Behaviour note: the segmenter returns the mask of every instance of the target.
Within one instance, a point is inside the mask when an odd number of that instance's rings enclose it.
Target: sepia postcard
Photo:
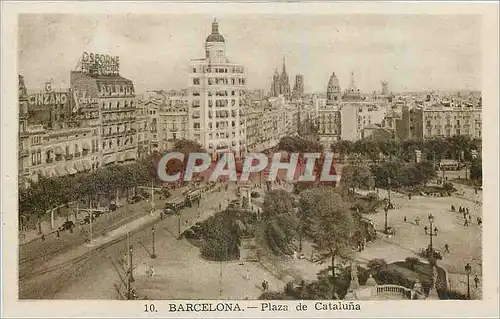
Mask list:
[[[27,317],[498,317],[498,310],[498,114],[498,3],[310,2],[283,3],[53,2],[2,2],[2,317]]]

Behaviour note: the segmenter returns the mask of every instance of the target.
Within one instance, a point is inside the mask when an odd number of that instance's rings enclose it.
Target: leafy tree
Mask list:
[[[341,183],[342,185],[355,191],[356,188],[363,187],[368,187],[368,181],[371,175],[371,171],[370,171],[369,167],[362,165],[347,165],[342,168]]]
[[[315,200],[311,210],[316,211],[313,221],[313,236],[314,248],[320,257],[319,262],[324,262],[330,258],[331,262],[332,279],[335,283],[335,257],[350,258],[351,248],[351,239],[354,224],[352,215],[338,193],[328,188],[322,188],[314,192]],[[335,286],[333,285],[331,298],[336,298]]]
[[[353,146],[351,141],[345,140],[339,140],[341,141],[334,142],[331,147],[332,151],[339,154],[342,160],[344,160],[345,156],[350,154],[353,150]]]
[[[479,159],[476,159],[471,162],[470,171],[470,178],[474,180],[482,180],[482,162],[481,158],[477,158]]]
[[[224,261],[238,259],[240,255],[239,247],[241,243],[241,237],[239,229],[233,219],[226,213],[222,213],[211,217],[204,223],[202,225],[200,230],[204,241],[201,249],[201,253],[204,258],[209,260]]]
[[[268,192],[264,198],[263,209],[263,218],[270,218],[278,215],[285,214],[289,213],[293,211],[293,197],[287,192],[283,190],[275,190]]]

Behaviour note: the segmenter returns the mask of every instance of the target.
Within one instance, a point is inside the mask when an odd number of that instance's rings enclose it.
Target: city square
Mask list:
[[[37,17],[21,16],[19,87],[18,213],[19,219],[19,299],[96,300],[443,300],[483,299],[483,271],[482,192],[483,98],[475,68],[455,70],[464,58],[449,61],[440,72],[425,63],[400,58],[410,51],[419,57],[426,33],[435,31],[445,50],[455,52],[448,33],[463,37],[466,65],[476,65],[476,26],[480,21],[468,16],[468,25],[456,17],[454,30],[428,17],[428,27],[418,19],[405,21],[391,16],[349,20],[320,18],[310,26],[294,16],[296,27],[318,33],[317,46],[309,49],[327,62],[339,57],[350,62],[304,66],[292,37],[261,32],[270,41],[244,40],[234,32],[264,28],[277,22],[264,16],[245,19],[204,17],[191,25],[176,17],[99,17],[108,32],[84,33],[90,21],[71,19],[71,15]],[[44,68],[28,49],[47,23],[57,28],[67,27],[72,37],[83,39],[65,55],[53,76],[33,71]],[[339,33],[337,47],[362,52],[356,44],[340,41],[354,31],[381,50],[369,56],[378,63],[364,64],[350,54],[329,53],[329,34],[324,27],[332,25]],[[150,40],[168,31],[178,58],[165,59],[153,49],[136,62],[132,48],[143,42],[162,52],[161,41]],[[268,48],[273,53],[253,52],[261,64],[248,60],[248,42],[255,46],[281,42],[287,49]],[[376,29],[399,39],[394,43],[373,37],[367,30],[387,23],[391,27]],[[401,27],[413,36],[415,43],[397,38]],[[143,34],[140,28],[131,28],[128,18],[154,32]],[[152,76],[168,66],[176,76]],[[386,49],[394,45],[400,52],[391,60]],[[428,49],[421,61],[436,59]],[[60,44],[61,37],[39,36]],[[114,39],[124,47],[101,44]]]

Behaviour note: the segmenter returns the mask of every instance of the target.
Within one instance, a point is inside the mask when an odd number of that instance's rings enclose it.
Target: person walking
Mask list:
[[[428,233],[428,226],[426,226],[424,227],[425,235],[429,234]]]
[[[41,239],[42,243],[45,243],[45,234],[42,234]]]
[[[446,243],[444,247],[445,248],[444,252],[446,253],[450,253],[449,249],[449,245]]]
[[[468,221],[465,217],[464,222],[464,226],[468,227]]]
[[[60,238],[60,232],[58,229],[56,232],[56,237],[59,238]]]
[[[265,279],[262,283],[263,290],[265,293],[266,289],[266,283]]]
[[[472,217],[469,213],[468,218],[469,216],[469,222],[472,223]]]
[[[416,217],[415,222],[418,227],[420,219],[419,217]]]
[[[476,274],[474,278],[475,288],[478,288],[479,281],[480,281],[477,275]]]
[[[405,215],[404,217],[404,221],[406,224],[407,220],[407,217]]]

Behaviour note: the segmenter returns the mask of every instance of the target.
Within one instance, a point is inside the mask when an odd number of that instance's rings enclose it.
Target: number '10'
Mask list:
[[[145,308],[144,312],[157,312],[157,311],[154,304],[145,304],[145,306],[144,304]]]

